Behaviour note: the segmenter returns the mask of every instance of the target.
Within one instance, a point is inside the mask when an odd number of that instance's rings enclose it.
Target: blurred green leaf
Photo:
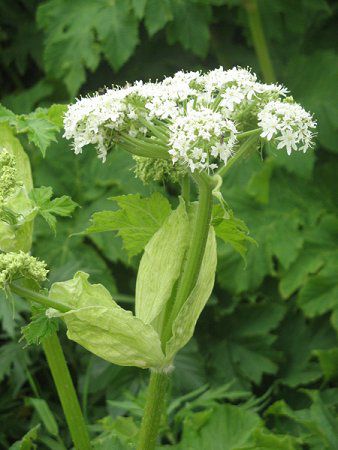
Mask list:
[[[34,450],[38,448],[34,442],[38,437],[38,433],[40,429],[40,424],[38,424],[27,432],[20,441],[15,442],[9,449],[10,450]]]
[[[36,398],[28,398],[26,401],[28,405],[32,406],[34,408],[45,427],[48,432],[54,436],[58,436],[59,432],[58,426],[53,414],[47,403],[44,399]]]

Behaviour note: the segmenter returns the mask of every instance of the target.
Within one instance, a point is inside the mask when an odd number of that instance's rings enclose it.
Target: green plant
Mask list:
[[[81,78],[82,94],[103,85],[137,79],[159,78],[183,67],[190,70],[249,65],[268,77],[268,65],[264,65],[264,35],[270,51],[274,77],[289,87],[296,99],[314,112],[318,121],[317,151],[289,156],[266,146],[263,153],[244,158],[227,172],[220,191],[237,216],[245,221],[258,245],[250,245],[246,254],[246,269],[240,254],[226,240],[234,226],[219,226],[218,236],[223,235],[225,242],[218,241],[218,263],[215,290],[195,330],[195,339],[177,354],[170,397],[174,400],[187,397],[187,407],[168,414],[161,424],[161,443],[198,447],[198,439],[208,446],[239,445],[214,427],[217,423],[224,429],[228,416],[253,448],[336,448],[328,424],[324,433],[316,433],[316,423],[323,421],[322,410],[330,422],[336,416],[335,387],[337,310],[335,242],[336,240],[335,172],[336,170],[336,81],[337,58],[334,34],[337,9],[332,1],[270,2],[239,2],[239,1],[163,2],[165,12],[158,10],[158,2],[125,2],[123,12],[118,3],[90,5],[90,14],[83,1],[76,3],[69,22],[69,8],[62,1],[42,2],[38,29],[35,14],[39,4],[31,1],[29,6],[13,1],[9,11],[5,1],[0,4],[1,102],[18,113],[29,113],[34,107],[69,101],[68,75],[72,71],[76,83]],[[57,144],[51,144],[44,161],[26,138],[26,131],[17,135],[30,157],[36,185],[51,185],[59,198],[66,192],[82,206],[73,213],[73,221],[58,219],[56,234],[53,238],[39,217],[36,221],[32,252],[48,262],[51,282],[72,278],[74,272],[81,269],[91,274],[92,280],[108,285],[113,298],[125,308],[132,308],[138,253],[143,245],[140,235],[128,240],[128,226],[117,228],[129,213],[115,210],[118,207],[104,198],[115,196],[120,206],[124,194],[141,195],[146,203],[153,192],[161,191],[174,207],[179,172],[175,183],[169,180],[165,163],[141,164],[139,160],[136,173],[144,179],[147,174],[147,187],[133,177],[133,161],[126,152],[112,152],[103,166],[89,152],[75,159],[59,135]],[[14,296],[14,321],[11,304],[0,301],[0,317],[2,322],[0,426],[0,442],[5,449],[32,427],[39,448],[55,448],[55,435],[50,433],[32,403],[23,402],[23,396],[46,398],[59,426],[59,432],[66,446],[71,446],[54,389],[37,346],[24,349],[17,341],[30,313],[26,303]],[[63,325],[59,334],[86,415],[97,438],[94,445],[112,447],[131,446],[145,401],[143,371],[110,365],[64,340]],[[97,16],[105,19],[106,27],[131,24],[140,41],[119,73],[112,73],[105,61],[104,51],[110,48],[113,59],[118,54],[111,40],[105,45],[102,33],[96,29]],[[77,234],[86,227],[92,211],[113,209],[110,226],[123,238],[112,239],[113,231]],[[216,389],[214,399],[190,412],[188,395],[207,383],[216,388],[232,381],[228,397]],[[293,410],[307,414],[311,427],[305,428],[285,417],[263,414],[269,405],[281,399]],[[258,431],[246,415],[246,421],[236,412],[243,407],[254,411],[272,435]],[[326,408],[314,406],[303,392],[303,386],[319,393]],[[76,70],[91,60],[84,55],[94,53],[98,61],[93,75],[90,69],[81,74]],[[243,389],[253,400],[247,405],[234,395]],[[226,414],[218,411],[214,404],[234,403]],[[46,329],[43,312],[35,317],[35,326]],[[160,24],[161,30],[148,36],[151,21]],[[52,67],[47,59],[59,45],[60,50]],[[85,35],[93,36],[91,46],[82,46]],[[119,7],[119,19],[113,26],[110,18]],[[246,239],[233,242],[242,251],[245,247]],[[78,47],[77,56],[69,56],[69,49]],[[259,408],[253,404],[265,391]],[[48,27],[42,16],[51,12]],[[185,419],[185,440],[180,444]],[[261,13],[260,22],[255,7],[258,5]],[[236,228],[245,224],[236,218]],[[169,211],[162,200],[161,211]],[[247,15],[253,11],[256,16],[249,20]],[[39,421],[43,425],[37,430],[34,427]],[[156,184],[165,175],[165,183]],[[97,420],[108,414],[108,417],[98,423]],[[204,441],[210,431],[211,440]]]
[[[255,75],[246,70],[237,68],[227,71],[221,68],[204,74],[198,72],[180,73],[159,83],[139,83],[79,101],[69,107],[65,115],[65,136],[74,140],[75,153],[81,153],[84,146],[93,143],[104,162],[111,146],[120,147],[136,156],[136,164],[142,164],[143,178],[148,179],[147,169],[153,173],[152,160],[162,160],[166,167],[166,176],[181,179],[182,193],[178,206],[173,212],[164,199],[119,199],[121,211],[96,213],[91,231],[123,230],[123,239],[132,241],[135,229],[142,243],[138,250],[144,250],[137,277],[135,299],[135,316],[117,305],[103,285],[90,285],[87,273],[79,272],[69,281],[53,283],[47,295],[25,286],[18,285],[15,279],[31,279],[39,283],[46,277],[44,266],[26,254],[6,253],[2,255],[2,288],[49,308],[46,313],[49,318],[62,317],[66,323],[68,337],[102,358],[115,364],[152,369],[148,396],[137,445],[139,450],[155,448],[168,384],[168,375],[172,371],[175,354],[192,338],[197,320],[213,289],[217,259],[215,232],[244,256],[247,229],[233,215],[220,191],[222,179],[233,164],[265,142],[275,143],[277,150],[285,148],[289,155],[296,150],[305,151],[312,146],[313,130],[316,124],[308,113],[291,99],[280,85],[259,83]],[[67,373],[55,334],[45,339],[44,346],[75,445],[82,449],[90,444],[78,442],[78,438],[85,435],[79,428],[83,422],[77,403],[62,388],[70,384],[65,378]],[[9,181],[5,186],[3,203],[7,210],[17,202],[15,189]],[[198,202],[191,202],[188,185],[190,178],[197,184]],[[15,162],[6,158],[2,171],[11,171],[15,170]],[[165,208],[158,221],[153,214],[162,204]],[[10,230],[17,230],[19,223],[9,223]],[[219,204],[213,211],[213,195]],[[53,211],[53,202],[47,211]],[[124,214],[123,221],[116,218]],[[40,196],[30,195],[36,200]]]

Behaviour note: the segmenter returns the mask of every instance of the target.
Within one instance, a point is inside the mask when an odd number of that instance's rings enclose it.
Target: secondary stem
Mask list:
[[[151,450],[155,449],[162,414],[165,404],[165,398],[169,382],[169,377],[167,373],[161,372],[152,372],[150,378],[147,395],[147,399],[143,417],[137,450]]]
[[[46,357],[59,397],[65,416],[70,433],[76,450],[90,450],[91,446],[88,431],[82,413],[77,396],[68,368],[60,342],[56,333],[54,333],[43,341],[43,347]],[[71,309],[60,302],[51,300],[49,297],[29,289],[17,285],[13,283],[10,286],[11,291],[16,294],[31,301],[36,302],[44,306],[54,308],[62,312],[66,312]]]
[[[59,311],[64,313],[70,311],[70,308],[61,302],[52,300],[49,297],[39,293],[30,289],[25,288],[14,283],[9,286],[11,291],[19,296],[35,302],[47,307],[53,308]]]
[[[90,440],[88,432],[82,413],[77,396],[68,368],[63,351],[56,332],[44,340],[43,347],[49,366],[58,394],[65,416],[70,433],[76,450],[90,450],[91,448]]]
[[[257,0],[242,0],[247,13],[249,25],[256,54],[258,58],[259,62],[265,81],[270,82],[275,82],[276,78],[274,70],[268,48],[264,33],[258,6]]]

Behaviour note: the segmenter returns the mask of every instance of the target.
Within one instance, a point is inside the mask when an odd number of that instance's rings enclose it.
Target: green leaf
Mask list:
[[[62,125],[61,117],[65,109],[64,105],[54,105],[48,109],[40,108],[29,114],[16,115],[2,106],[0,104],[0,122],[6,122],[11,126],[15,128],[16,132],[21,134],[23,133],[27,135],[29,141],[39,148],[43,156],[45,156],[46,150],[51,143],[51,142],[56,141],[56,135],[59,131]]]
[[[264,374],[273,374],[277,372],[278,368],[276,361],[278,361],[278,354],[272,346],[276,338],[273,332],[282,320],[285,314],[285,306],[281,303],[275,303],[270,300],[256,304],[245,304],[238,306],[234,313],[229,316],[222,319],[221,325],[223,332],[222,337],[224,339],[217,343],[213,352],[213,363],[220,378],[227,381],[232,381],[235,377],[241,381],[241,386],[247,386],[248,382],[258,384],[260,383]]]
[[[301,450],[302,447],[297,443],[297,439],[292,436],[284,435],[279,435],[273,434],[262,429],[258,429],[253,432],[252,437],[253,443],[246,446],[241,447],[241,449],[246,450]]]
[[[3,381],[4,378],[9,375],[14,378],[17,384],[17,388],[19,388],[21,383],[25,381],[24,373],[27,368],[27,355],[20,345],[15,342],[9,342],[2,345],[0,349],[0,381]]]
[[[88,274],[79,271],[72,280],[52,284],[49,296],[53,299],[62,299],[63,303],[70,307],[71,311],[64,314],[53,313],[64,318],[68,330],[67,336],[88,350],[100,357],[115,364],[126,366],[135,366],[143,368],[162,366],[164,359],[159,336],[151,326],[144,323],[130,312],[119,307],[114,301],[107,290],[101,284],[91,285],[88,281]]]
[[[117,231],[117,234],[122,237],[125,248],[130,256],[134,256],[142,251],[150,239],[154,234],[163,224],[170,213],[171,209],[169,202],[165,197],[158,193],[154,193],[150,198],[141,198],[139,194],[133,194],[122,196],[113,197],[110,199],[116,201],[120,209],[117,211],[104,211],[92,214],[92,223],[85,233],[93,233],[111,231]]]
[[[227,243],[245,259],[245,255],[247,251],[247,243],[255,243],[255,240],[248,235],[249,231],[245,224],[242,220],[238,219],[233,216],[232,212],[228,212],[229,216],[224,218],[224,212],[221,206],[219,205],[214,207],[213,218],[213,223],[216,234],[224,243]]]
[[[124,0],[116,0],[109,5],[111,9],[109,12],[110,16],[108,22],[103,14],[96,26],[99,38],[101,42],[103,52],[107,60],[114,70],[117,71],[123,66],[133,53],[138,42],[138,22],[135,16],[131,13],[129,3]]]
[[[327,312],[338,307],[338,286],[337,282],[338,264],[333,267],[328,267],[324,269],[316,276],[310,278],[303,288],[301,290],[298,297],[298,303],[304,312],[309,317],[313,317]]]
[[[246,256],[247,268],[243,270],[243,261],[230,249],[222,245],[219,246],[219,260],[217,272],[221,274],[218,279],[222,287],[233,293],[240,293],[246,291],[252,291],[258,287],[266,276],[277,276],[276,264],[281,271],[287,271],[297,259],[302,249],[307,231],[324,210],[323,196],[319,193],[316,185],[291,175],[280,169],[275,169],[270,182],[270,188],[269,203],[263,204],[256,201],[241,188],[259,167],[261,163],[253,157],[250,161],[242,163],[240,167],[234,169],[224,181],[222,191],[225,198],[234,210],[237,217],[243,219],[250,230],[251,237],[257,241],[258,247],[251,245],[248,249]],[[307,199],[311,197],[311,203]]]
[[[204,256],[202,262],[197,282],[188,298],[183,305],[176,318],[173,323],[172,330],[172,336],[166,345],[166,358],[170,361],[179,350],[187,344],[193,335],[197,321],[208,300],[213,289],[217,262],[217,249],[214,229],[211,226],[209,233]]]
[[[287,67],[288,86],[298,101],[312,112],[318,121],[318,138],[320,143],[325,147],[332,151],[337,152],[338,124],[338,115],[336,106],[338,102],[338,93],[336,87],[336,79],[335,74],[338,70],[338,58],[336,53],[330,50],[318,50],[311,54],[307,55],[302,54],[292,59]],[[302,76],[306,73],[306,77]]]
[[[164,0],[160,2],[156,0],[148,0],[145,11],[145,25],[147,29],[150,36],[152,36],[160,30],[165,26],[167,22],[172,21],[173,17],[169,0]]]
[[[18,114],[29,113],[37,107],[40,102],[44,100],[48,97],[53,93],[53,86],[51,82],[45,79],[42,79],[28,89],[21,90],[19,93],[15,92],[6,96],[2,98],[2,102],[9,108]]]
[[[43,156],[45,156],[46,150],[52,141],[56,141],[56,135],[59,131],[59,127],[54,123],[48,119],[47,112],[37,110],[37,111],[28,115],[24,116],[19,116],[18,119],[16,128],[18,133],[27,133],[28,140],[34,144],[41,152]]]
[[[249,441],[253,433],[260,425],[260,419],[256,413],[228,404],[216,407],[204,426],[199,428],[194,424],[193,419],[187,419],[184,424],[182,440],[177,449],[192,450],[203,450],[207,449],[220,450],[236,450],[240,448]]]
[[[329,349],[336,345],[336,337],[334,331],[328,327],[326,318],[320,318],[308,323],[300,312],[290,311],[281,325],[278,335],[278,339],[276,343],[276,348],[283,352],[283,362],[280,366],[278,377],[281,383],[291,387],[312,383],[322,377],[322,372],[317,361],[313,361],[313,355],[314,351],[324,350]]]
[[[185,50],[190,50],[195,54],[203,58],[207,55],[209,44],[210,35],[209,28],[209,24],[211,20],[211,9],[210,5],[205,5],[189,0],[185,1],[177,0],[171,0],[171,9],[174,17],[173,21],[169,24],[167,35],[168,42],[172,44],[179,41]]]
[[[173,211],[161,227],[147,244],[140,263],[136,284],[135,303],[136,316],[148,324],[152,323],[159,315],[164,308],[171,295],[175,283],[181,273],[182,268],[182,264],[189,240],[189,221],[184,202],[182,200],[177,209]]]
[[[338,445],[338,436],[337,432],[338,422],[335,410],[337,402],[336,398],[334,404],[329,404],[324,400],[324,396],[318,391],[305,390],[304,392],[310,397],[312,403],[309,409],[292,410],[287,403],[283,400],[278,401],[269,407],[265,414],[271,416],[284,417],[289,419],[300,426],[298,432],[305,442],[311,448],[317,448],[331,450],[335,450]]]
[[[46,317],[46,309],[42,307],[32,306],[32,315],[31,320],[29,324],[21,328],[22,336],[26,341],[28,345],[36,344],[37,345],[44,341],[44,339],[50,336],[55,333],[58,329],[58,320],[51,318]]]
[[[46,428],[48,432],[54,436],[59,436],[59,431],[58,426],[53,414],[47,403],[44,399],[36,398],[27,398],[26,402],[34,408],[38,415],[40,419]]]
[[[270,186],[270,179],[273,172],[273,168],[274,160],[268,158],[264,163],[259,171],[254,173],[251,177],[246,188],[246,190],[250,196],[251,196],[258,202],[263,204],[267,204],[269,200]]]
[[[136,15],[138,19],[142,19],[144,15],[145,8],[147,3],[147,0],[132,0],[132,6]]]
[[[94,71],[99,64],[101,51],[103,52],[107,60],[115,70],[119,69],[129,58],[132,54],[138,41],[138,23],[130,7],[130,3],[123,0],[117,0],[113,2],[84,0],[75,0],[70,4],[63,0],[49,0],[39,6],[37,16],[38,24],[44,31],[46,35],[44,57],[45,67],[48,73],[55,78],[63,80],[69,92],[72,96],[76,94],[86,78],[86,69]]]
[[[338,349],[336,348],[325,350],[317,350],[313,353],[318,357],[322,371],[326,380],[330,380],[338,378]]]
[[[60,129],[63,127],[63,117],[68,108],[68,105],[64,104],[53,104],[48,110],[48,119],[53,123]]]
[[[5,122],[3,123],[8,123],[10,124],[15,123],[16,119],[16,115],[11,111],[0,104],[0,123]]]
[[[53,191],[51,187],[42,187],[38,188],[34,188],[30,193],[30,197],[34,204],[38,209],[38,213],[43,217],[51,228],[55,231],[56,227],[56,220],[55,216],[67,217],[71,216],[75,209],[78,205],[68,196],[64,196],[57,198],[51,199],[53,195]]]
[[[303,249],[300,253],[297,259],[283,276],[280,286],[281,294],[286,297],[300,288],[297,301],[299,305],[308,317],[313,317],[324,313],[336,308],[338,297],[338,293],[336,280],[336,276],[338,269],[337,265],[338,223],[337,218],[332,214],[325,214],[320,220],[313,229],[308,231]]]
[[[37,447],[34,442],[38,437],[38,432],[40,429],[40,424],[38,424],[27,432],[20,441],[18,441],[13,444],[9,448],[9,450],[35,450],[38,448]]]

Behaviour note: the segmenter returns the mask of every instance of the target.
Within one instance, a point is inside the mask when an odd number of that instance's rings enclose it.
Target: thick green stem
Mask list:
[[[82,413],[77,396],[68,368],[63,351],[56,333],[55,333],[44,340],[43,347],[50,369],[65,416],[70,433],[76,450],[90,450],[91,448],[90,440],[88,432]]]
[[[212,209],[212,191],[215,184],[213,179],[205,173],[195,173],[193,177],[198,186],[199,194],[199,200],[197,210],[194,217],[194,221],[191,233],[191,239],[186,258],[182,274],[178,284],[176,296],[165,321],[164,328],[162,334],[162,342],[165,343],[170,339],[172,332],[172,324],[181,308],[191,292],[196,283],[199,274],[202,261],[204,254],[207,239],[210,225]]]
[[[146,404],[142,421],[137,450],[154,450],[155,448],[161,420],[165,404],[165,398],[169,382],[169,377],[167,373],[161,372],[152,372],[151,374],[148,388]]]
[[[258,6],[257,0],[242,0],[247,13],[249,25],[256,54],[258,58],[259,62],[265,81],[270,82],[276,82],[276,77],[274,71],[266,40],[264,33]]]

